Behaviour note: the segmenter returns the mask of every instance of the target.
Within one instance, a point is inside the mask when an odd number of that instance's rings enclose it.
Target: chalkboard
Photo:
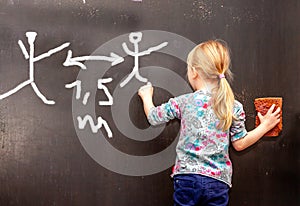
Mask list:
[[[232,68],[235,78],[232,84],[237,99],[243,103],[246,113],[248,130],[254,129],[255,113],[253,102],[256,97],[283,96],[283,131],[278,138],[265,137],[256,144],[243,152],[230,151],[234,169],[233,181],[229,205],[279,205],[300,205],[300,151],[300,61],[300,22],[300,2],[295,0],[210,1],[206,0],[167,1],[147,0],[140,1],[124,0],[95,0],[35,1],[1,0],[0,5],[0,193],[0,205],[98,205],[105,206],[118,205],[122,206],[133,205],[173,205],[173,184],[170,175],[180,123],[176,120],[156,128],[150,127],[143,112],[142,103],[137,94],[137,89],[149,80],[155,87],[154,103],[159,104],[174,96],[191,91],[186,80],[186,68],[185,59],[189,50],[196,44],[209,39],[224,39],[231,48]]]

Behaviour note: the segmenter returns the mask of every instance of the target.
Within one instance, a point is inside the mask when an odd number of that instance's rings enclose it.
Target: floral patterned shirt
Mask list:
[[[211,94],[198,90],[197,92],[182,95],[178,97],[172,98],[166,103],[156,107],[151,108],[148,116],[148,120],[151,125],[156,125],[164,123],[175,118],[181,119],[181,124],[179,140],[176,149],[176,154],[177,154],[172,176],[178,174],[199,174],[217,179],[226,183],[231,187],[232,169],[232,164],[229,157],[228,146],[229,148],[230,140],[235,141],[244,137],[247,133],[245,126],[245,115],[242,104],[235,100],[233,112],[234,118],[230,129],[226,131],[223,131],[217,128],[218,123],[219,121],[213,110],[211,103]]]

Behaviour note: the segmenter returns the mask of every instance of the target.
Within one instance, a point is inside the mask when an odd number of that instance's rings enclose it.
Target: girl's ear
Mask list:
[[[199,75],[196,69],[193,67],[191,70],[192,78],[195,79],[196,79]]]

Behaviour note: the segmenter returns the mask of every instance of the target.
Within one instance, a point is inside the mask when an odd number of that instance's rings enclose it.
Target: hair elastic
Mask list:
[[[219,74],[219,78],[221,79],[226,77],[225,76],[224,74]]]

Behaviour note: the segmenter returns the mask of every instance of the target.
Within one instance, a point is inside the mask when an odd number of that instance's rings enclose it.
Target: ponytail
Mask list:
[[[215,82],[216,87],[213,91],[212,102],[213,109],[215,114],[219,120],[218,129],[222,129],[224,131],[229,129],[232,123],[233,118],[234,95],[228,81],[232,79],[232,74],[229,68],[230,66],[230,59],[229,50],[224,41],[216,40],[212,40],[202,43],[197,46],[189,53],[187,61],[188,61],[188,64],[196,68],[199,73],[203,78],[200,79],[210,82]]]
[[[229,129],[232,123],[233,116],[234,96],[233,92],[226,78],[220,78],[219,83],[219,85],[213,95],[213,109],[216,115],[220,121],[217,127],[218,129],[222,129],[224,131]]]

